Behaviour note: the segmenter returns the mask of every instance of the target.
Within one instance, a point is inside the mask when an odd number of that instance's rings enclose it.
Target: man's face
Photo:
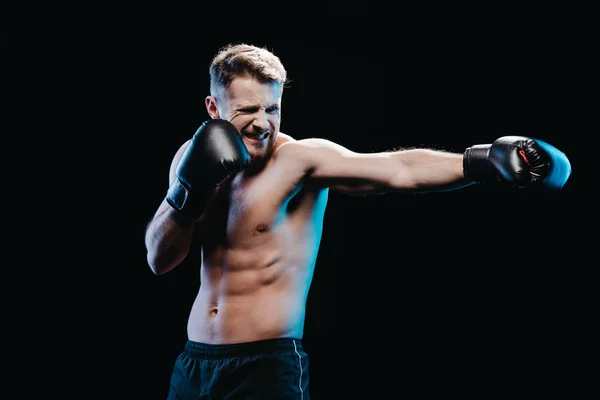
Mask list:
[[[217,104],[220,118],[229,120],[239,131],[251,156],[256,159],[266,159],[272,154],[280,125],[280,112],[282,92],[281,84],[271,83],[261,83],[253,78],[241,77],[233,80],[225,95],[224,100]]]

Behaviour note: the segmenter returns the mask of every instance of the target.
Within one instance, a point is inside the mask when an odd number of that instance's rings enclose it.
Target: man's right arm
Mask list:
[[[226,177],[246,166],[250,156],[236,128],[227,120],[213,119],[203,123],[189,142],[181,146],[171,163],[169,188],[165,197],[146,229],[145,243],[147,250],[147,261],[154,274],[161,275],[171,270],[184,260],[189,252],[196,226],[215,190]]]
[[[183,261],[189,252],[192,239],[195,229],[196,222],[188,218],[183,218],[176,209],[171,206],[165,197],[147,226],[145,234],[145,243],[147,251],[147,262],[153,272],[159,276],[171,270]],[[181,146],[174,157],[171,166],[169,174],[169,188],[173,185],[176,180],[176,169],[180,159],[189,141]]]

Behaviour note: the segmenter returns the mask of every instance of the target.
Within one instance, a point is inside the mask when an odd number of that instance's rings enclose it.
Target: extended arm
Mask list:
[[[325,139],[305,139],[283,145],[279,150],[282,154],[289,153],[292,158],[298,159],[310,178],[332,189],[355,195],[376,194],[388,192],[417,192],[440,191],[457,189],[474,183],[463,178],[463,155],[454,153],[427,149],[413,149],[374,153],[357,153]]]
[[[505,184],[516,188],[533,187],[555,192],[561,189],[569,178],[571,171],[570,163],[566,155],[546,142],[521,136],[504,136],[489,144],[475,145],[466,149],[464,153],[455,153],[426,149],[413,149],[374,153],[356,153],[330,141],[322,139],[309,139],[288,143],[280,147],[279,152],[300,163],[307,176],[324,185],[343,192],[360,195],[390,192],[426,192],[454,190],[479,182],[491,182]]]

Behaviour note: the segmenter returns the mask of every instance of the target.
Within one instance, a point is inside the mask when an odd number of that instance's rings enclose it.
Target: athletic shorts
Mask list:
[[[168,400],[198,400],[202,399],[219,400],[259,400],[279,399],[310,400],[309,393],[308,355],[304,352],[301,340],[289,338],[279,338],[238,344],[220,344],[214,345],[188,341],[176,360],[171,377]]]

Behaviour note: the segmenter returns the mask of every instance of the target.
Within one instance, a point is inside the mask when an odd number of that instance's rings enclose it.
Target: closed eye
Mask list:
[[[250,108],[245,108],[239,109],[236,111],[247,114],[252,114],[256,113],[260,111],[260,107],[248,107]],[[269,114],[278,114],[281,107],[277,106],[272,106],[265,109],[265,111]]]
[[[248,108],[240,109],[237,111],[248,114],[252,114],[257,112],[259,111],[259,107],[255,107],[251,108]]]

